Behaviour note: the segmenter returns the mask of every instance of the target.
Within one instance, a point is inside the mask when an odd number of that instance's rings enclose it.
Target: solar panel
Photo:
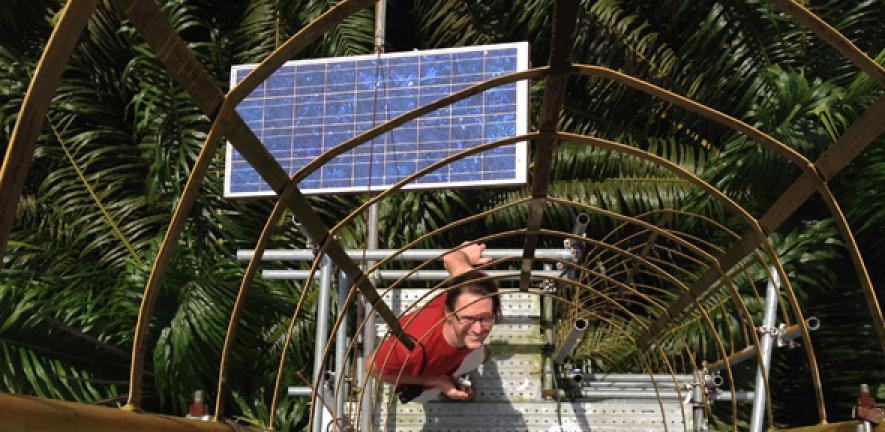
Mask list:
[[[282,66],[238,105],[236,111],[286,171],[291,175],[323,152],[390,119],[472,85],[500,75],[528,68],[528,43],[517,43],[361,56],[291,61]],[[496,87],[408,122],[335,158],[300,182],[298,187],[306,194],[377,191],[387,188],[420,169],[461,150],[526,132],[528,123],[528,81],[522,81]],[[518,184],[526,184],[527,144],[521,142],[490,150],[458,161],[424,176],[406,187],[412,189]],[[275,195],[273,191],[228,142],[226,159],[225,196],[235,197]],[[238,84],[257,64],[232,66],[231,85]]]

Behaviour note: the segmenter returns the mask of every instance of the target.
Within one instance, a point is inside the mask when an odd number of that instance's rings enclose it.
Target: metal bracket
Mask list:
[[[762,336],[769,335],[772,337],[779,337],[782,333],[780,327],[760,326],[756,328],[757,332]]]
[[[540,288],[543,293],[552,293],[556,292],[556,285],[552,280],[546,279],[541,282],[541,284]]]

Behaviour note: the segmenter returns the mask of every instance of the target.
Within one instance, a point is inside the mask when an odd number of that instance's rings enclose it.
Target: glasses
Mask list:
[[[479,322],[483,328],[490,329],[495,322],[495,317],[493,316],[471,317],[473,316],[460,316],[454,312],[453,314],[460,323],[465,325],[466,327],[470,327],[477,322]]]

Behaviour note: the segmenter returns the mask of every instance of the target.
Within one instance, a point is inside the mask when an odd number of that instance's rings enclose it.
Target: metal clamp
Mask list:
[[[774,337],[778,337],[781,333],[780,327],[771,327],[762,325],[756,328],[757,332],[762,336],[767,335]]]

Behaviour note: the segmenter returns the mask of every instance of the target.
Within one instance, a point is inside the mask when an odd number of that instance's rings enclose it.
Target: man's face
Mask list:
[[[458,340],[462,342],[465,348],[477,349],[482,346],[484,340],[489,334],[494,323],[495,317],[493,307],[493,302],[490,298],[467,292],[458,296],[455,303],[454,314],[450,315],[448,319]]]

